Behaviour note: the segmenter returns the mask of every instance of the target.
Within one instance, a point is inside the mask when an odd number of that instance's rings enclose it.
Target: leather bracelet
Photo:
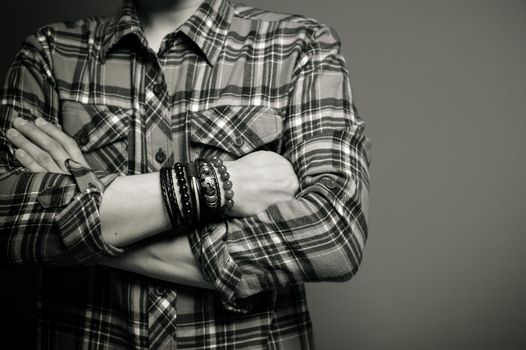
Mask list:
[[[180,224],[182,219],[181,212],[177,199],[176,193],[175,190],[175,172],[173,168],[170,168],[170,171],[168,173],[168,186],[169,192],[168,192],[173,214],[174,220],[176,224],[178,229],[180,229]]]
[[[194,210],[195,216],[195,221],[198,222],[200,221],[201,217],[200,189],[196,177],[191,177],[190,182],[191,187],[193,195],[194,195],[194,204],[195,212]]]
[[[194,222],[199,222],[201,214],[200,210],[201,208],[199,190],[197,182],[197,173],[196,166],[195,162],[191,161],[187,163],[186,162],[185,167],[189,183],[190,195],[193,201],[193,214]]]
[[[172,228],[175,228],[177,225],[175,210],[178,210],[177,202],[175,196],[173,188],[173,179],[171,174],[172,170],[171,168],[162,168],[160,171],[160,179],[162,195],[166,211],[167,211]]]

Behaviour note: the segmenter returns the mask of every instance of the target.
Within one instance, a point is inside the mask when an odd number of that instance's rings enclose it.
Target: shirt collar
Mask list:
[[[210,64],[214,65],[218,59],[230,26],[232,17],[234,13],[234,9],[229,0],[205,0],[198,8],[195,13],[177,29],[195,43],[205,56]],[[147,42],[145,38],[143,28],[137,13],[134,0],[124,0],[120,10],[108,23],[105,29],[104,36],[101,48],[101,59],[104,61],[109,50],[125,36],[132,33],[136,35],[142,45],[146,46]]]

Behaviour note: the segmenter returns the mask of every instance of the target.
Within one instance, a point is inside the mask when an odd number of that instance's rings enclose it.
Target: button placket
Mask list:
[[[147,88],[147,92],[145,96],[145,114],[149,116],[148,124],[150,136],[147,140],[148,160],[149,166],[156,170],[165,163],[172,154],[172,139],[170,121],[167,115],[169,112],[169,105],[168,100],[170,97],[168,93],[161,64],[156,60],[146,70],[145,76]]]

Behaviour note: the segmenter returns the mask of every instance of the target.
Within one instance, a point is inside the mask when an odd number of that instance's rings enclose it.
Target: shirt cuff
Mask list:
[[[252,303],[250,298],[236,298],[236,291],[242,277],[241,270],[230,255],[227,249],[226,239],[228,231],[228,224],[225,220],[224,222],[211,224],[193,229],[188,235],[189,242],[194,255],[201,265],[204,279],[213,284],[217,292],[220,294],[223,305],[227,310],[238,313],[248,313],[252,308]]]
[[[99,213],[99,209],[102,199],[102,195],[106,188],[118,175],[114,174],[109,175],[105,172],[91,170],[68,158],[66,165],[73,177],[77,187],[80,192],[76,194],[63,210],[59,212],[56,218],[60,234],[65,245],[78,262],[82,264],[93,264],[105,258],[110,257],[117,256],[124,253],[124,249],[112,245],[105,242],[102,236]]]

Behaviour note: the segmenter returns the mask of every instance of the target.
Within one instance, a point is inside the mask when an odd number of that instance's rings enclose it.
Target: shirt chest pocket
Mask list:
[[[91,168],[97,170],[103,170],[113,173],[126,174],[127,170],[128,156],[128,137],[133,110],[114,106],[95,104],[87,104],[69,101],[64,101],[61,108],[63,131],[76,140],[86,159]]]
[[[283,119],[276,109],[263,106],[236,106],[225,105],[194,112],[190,112],[192,151],[194,157],[207,157],[211,155],[217,155],[226,160],[236,159],[257,150],[266,150],[276,152],[280,151],[283,128]]]

